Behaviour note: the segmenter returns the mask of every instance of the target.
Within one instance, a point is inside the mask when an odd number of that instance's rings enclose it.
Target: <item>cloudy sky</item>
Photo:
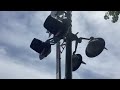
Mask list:
[[[30,44],[33,38],[37,38],[43,41],[44,41],[49,38],[48,37],[48,33],[47,35],[46,30],[43,26],[45,20],[50,13],[50,11],[0,11],[0,79],[55,79],[56,77],[56,67],[55,69],[56,63],[55,61],[56,57],[56,47],[52,45],[52,51],[50,55],[41,61],[39,60],[38,53],[37,53],[30,49]],[[73,30],[72,28],[73,33],[79,32],[78,37],[91,37],[91,36],[104,38],[106,42],[106,46],[108,49],[108,51],[104,50],[100,55],[94,58],[88,58],[85,54],[85,49],[87,45],[88,41],[83,41],[78,47],[77,53],[79,53],[83,56],[83,60],[88,64],[84,65],[81,65],[81,66],[77,71],[73,72],[73,78],[76,79],[116,79],[120,78],[120,59],[119,61],[120,56],[120,52],[119,48],[120,44],[119,39],[120,41],[120,21],[114,24],[109,20],[104,20],[104,17],[105,11],[73,11],[72,19],[73,21]],[[62,78],[64,78],[65,74],[64,75],[65,69],[65,50],[62,54]],[[74,49],[74,41],[73,43],[73,51]]]

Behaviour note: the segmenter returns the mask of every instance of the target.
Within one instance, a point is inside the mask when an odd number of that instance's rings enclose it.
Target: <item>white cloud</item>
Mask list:
[[[6,55],[8,53],[5,51],[5,47],[0,47],[0,54],[2,55]]]
[[[15,59],[10,57],[6,56],[8,55],[3,56],[5,55],[0,55],[0,78],[3,79],[34,79],[32,78],[37,79],[54,79],[55,75],[49,72],[48,73],[44,67],[42,68],[41,66],[40,70],[38,70],[30,66],[22,64],[22,63],[15,62],[11,59]],[[18,61],[21,59],[17,59]]]

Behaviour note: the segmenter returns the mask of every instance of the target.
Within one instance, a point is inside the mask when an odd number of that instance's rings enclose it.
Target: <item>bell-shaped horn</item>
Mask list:
[[[43,47],[43,42],[42,41],[35,38],[34,38],[31,43],[30,46],[30,48],[37,52],[37,53],[41,53],[44,48],[43,49],[44,45]]]
[[[30,46],[30,48],[37,52],[38,54],[39,52],[39,57],[41,61],[44,57],[47,57],[50,53],[51,51],[51,47],[50,43],[42,42],[42,41],[35,38],[34,38],[31,43]]]
[[[87,56],[91,58],[94,57],[98,56],[105,48],[105,43],[104,39],[100,38],[96,38],[92,40],[90,40],[88,44],[85,52]]]
[[[82,61],[82,56],[79,54],[75,54],[73,55],[72,56],[72,71],[76,71],[80,66],[82,64],[86,64],[86,63]]]
[[[49,15],[45,21],[43,26],[51,33],[55,36],[59,38],[63,38],[66,34],[68,31],[68,29],[70,25],[69,22],[70,24],[69,20],[65,19],[61,22],[54,18],[50,15]]]

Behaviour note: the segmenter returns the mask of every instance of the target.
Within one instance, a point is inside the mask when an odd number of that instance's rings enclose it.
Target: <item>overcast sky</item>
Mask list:
[[[55,61],[56,57],[56,47],[52,45],[52,51],[50,55],[41,61],[39,59],[38,53],[30,49],[30,44],[33,38],[37,38],[43,41],[47,40],[48,38],[48,34],[46,33],[46,29],[42,26],[45,20],[50,13],[50,11],[0,11],[0,79],[55,79],[56,77],[56,67],[55,69],[56,63]],[[78,37],[84,37],[88,38],[92,36],[104,38],[106,42],[106,46],[108,49],[108,51],[104,50],[100,55],[94,58],[89,58],[85,55],[85,51],[88,41],[84,41],[78,46],[77,53],[81,54],[83,58],[83,60],[88,64],[84,65],[81,65],[81,66],[77,71],[73,72],[73,78],[76,79],[116,79],[120,78],[120,59],[119,61],[120,55],[120,49],[119,51],[120,44],[119,39],[120,41],[120,19],[117,23],[113,23],[109,20],[104,20],[104,17],[105,11],[73,11],[72,17],[72,21],[73,25],[72,30],[73,33],[79,32]],[[65,65],[65,50],[62,54],[62,78],[64,78],[65,74]],[[73,51],[74,49],[74,41],[73,43]]]

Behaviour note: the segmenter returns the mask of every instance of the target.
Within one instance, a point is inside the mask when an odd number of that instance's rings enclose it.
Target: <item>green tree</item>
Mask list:
[[[104,19],[106,20],[110,18],[111,16],[112,18],[112,20],[110,20],[114,23],[116,23],[118,21],[119,17],[120,11],[107,11],[105,14]]]

